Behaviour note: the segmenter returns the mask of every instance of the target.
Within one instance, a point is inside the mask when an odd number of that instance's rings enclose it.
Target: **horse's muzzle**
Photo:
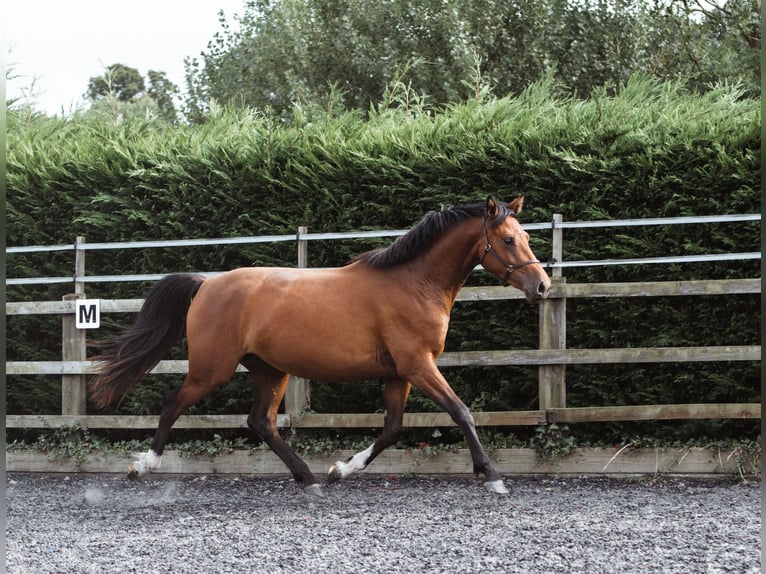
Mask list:
[[[535,286],[525,287],[524,291],[527,301],[531,303],[532,302],[547,298],[550,292],[550,281],[548,278],[539,281]]]

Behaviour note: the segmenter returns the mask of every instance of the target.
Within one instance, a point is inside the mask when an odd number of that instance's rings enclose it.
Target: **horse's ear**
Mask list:
[[[509,203],[509,207],[515,214],[519,214],[522,210],[524,199],[524,195],[522,194],[515,199]]]
[[[495,200],[490,196],[488,196],[486,202],[486,213],[487,219],[491,220],[498,216],[499,212],[499,208]]]

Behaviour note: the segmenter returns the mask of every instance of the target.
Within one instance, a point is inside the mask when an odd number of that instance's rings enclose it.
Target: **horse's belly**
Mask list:
[[[309,379],[331,381],[348,381],[373,378],[384,378],[396,375],[396,365],[387,351],[366,337],[355,342],[355,336],[331,337],[326,334],[305,333],[301,339],[278,337],[263,341],[255,353],[268,363],[282,371]]]
[[[318,358],[314,356],[295,355],[287,357],[277,355],[273,357],[265,357],[265,361],[280,370],[302,378],[325,381],[354,381],[368,379],[388,378],[396,376],[396,371],[395,367],[380,365],[367,361],[356,361],[347,357],[332,357],[332,361],[326,357]]]

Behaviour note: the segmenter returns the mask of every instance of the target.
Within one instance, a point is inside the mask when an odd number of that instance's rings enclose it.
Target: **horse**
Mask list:
[[[509,492],[479,441],[471,413],[442,375],[435,361],[443,351],[452,308],[459,291],[478,264],[501,280],[501,284],[521,289],[530,303],[548,296],[551,281],[529,246],[529,236],[517,219],[525,200],[523,195],[506,204],[489,197],[485,201],[426,213],[419,223],[387,247],[363,253],[341,268],[305,269],[274,267],[237,268],[206,279],[198,274],[178,273],[165,276],[150,289],[135,322],[127,331],[101,343],[96,374],[89,386],[95,404],[102,409],[122,399],[186,333],[188,348],[188,372],[181,386],[167,394],[149,451],[138,455],[127,471],[132,480],[159,468],[172,425],[184,411],[230,380],[240,363],[250,372],[255,396],[246,423],[278,456],[307,494],[321,496],[323,490],[308,466],[281,437],[276,427],[277,415],[291,374],[302,378],[327,381],[384,380],[383,400],[385,409],[383,433],[368,448],[330,466],[326,482],[333,483],[367,467],[386,447],[394,444],[401,431],[406,401],[413,385],[447,412],[465,435],[476,475],[484,474],[486,490],[496,493]]]

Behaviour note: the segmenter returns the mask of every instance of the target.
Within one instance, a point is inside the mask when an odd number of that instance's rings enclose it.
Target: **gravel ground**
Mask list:
[[[8,473],[7,480],[7,573],[171,573],[310,572],[508,573],[707,572],[756,573],[760,571],[760,485],[673,479],[655,483],[589,478],[506,479],[511,495],[491,495],[477,480],[446,478],[400,478],[364,475],[325,488],[325,498],[308,497],[289,479],[243,477],[154,475],[136,483],[116,475],[49,475]]]

